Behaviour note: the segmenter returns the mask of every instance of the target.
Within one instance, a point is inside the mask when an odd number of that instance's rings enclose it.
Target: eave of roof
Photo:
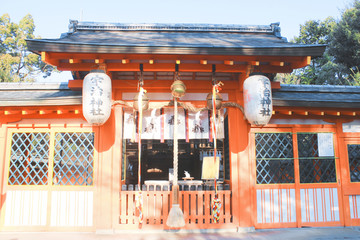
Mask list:
[[[300,46],[268,47],[239,47],[235,48],[213,47],[182,47],[174,46],[176,47],[158,46],[122,46],[116,45],[94,44],[72,43],[35,40],[27,40],[28,48],[32,51],[37,53],[44,52],[65,52],[88,53],[111,54],[123,53],[124,54],[170,54],[193,55],[233,55],[256,56],[306,56],[317,57],[322,56],[326,46],[322,45]]]
[[[344,86],[328,86],[292,85],[281,85],[280,89],[273,90],[273,103],[274,107],[295,107],[320,108],[360,109],[360,87]],[[0,83],[0,106],[51,106],[78,105],[82,105],[82,91],[74,91],[68,88],[67,83],[55,84],[34,83],[30,84],[18,83]]]

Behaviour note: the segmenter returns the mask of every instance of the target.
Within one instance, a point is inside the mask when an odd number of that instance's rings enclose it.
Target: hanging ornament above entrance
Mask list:
[[[250,123],[259,126],[263,126],[267,124],[270,120],[272,115],[273,108],[272,103],[272,98],[271,85],[270,80],[266,77],[262,75],[254,75],[247,78],[244,82],[243,86],[244,106],[244,112],[245,116]]]
[[[180,80],[175,80],[171,86],[171,89],[173,97],[178,98],[180,98],[185,95],[186,89],[186,87],[184,83]],[[176,72],[175,74],[177,74]]]
[[[218,126],[217,122],[219,117],[217,113],[222,105],[222,98],[219,92],[223,83],[216,80],[215,75],[216,67],[214,64],[212,67],[212,93],[208,95],[207,100],[207,106],[208,108],[212,107],[211,129],[213,138],[213,155],[214,159],[212,165],[214,169],[217,169],[218,164],[217,147],[217,130]],[[221,208],[221,201],[218,197],[217,191],[217,187],[218,169],[213,177],[215,190],[214,197],[212,201],[212,214],[214,223],[219,223]]]
[[[139,77],[138,90],[140,91],[134,96],[133,103],[133,110],[141,112],[147,110],[149,107],[149,99],[147,95],[146,96],[146,91],[147,90],[143,89],[144,82],[143,77],[143,64],[140,64],[139,67],[140,72]]]
[[[215,103],[216,110],[217,110],[221,109],[222,105],[222,103],[223,99],[221,94],[217,92],[216,94]],[[207,102],[207,108],[209,109],[213,109],[213,93],[209,93],[206,98]]]
[[[140,93],[138,93],[134,96],[133,103],[133,107],[135,111],[137,111],[139,110],[139,106],[141,106],[142,111],[144,111],[148,109],[149,107],[149,98],[144,91],[143,93],[142,91],[141,96],[141,103],[139,103],[140,99],[139,98]]]
[[[111,111],[112,90],[110,77],[102,70],[93,70],[88,74],[86,75],[83,81],[82,98],[82,108],[84,117],[88,123],[96,125],[101,125],[105,123],[108,119],[110,117]]]
[[[184,216],[179,204],[179,200],[180,196],[178,182],[178,131],[177,133],[178,127],[178,104],[177,99],[185,95],[186,88],[184,83],[179,79],[179,67],[176,63],[175,68],[174,82],[171,87],[172,94],[174,98],[174,125],[173,123],[174,128],[173,133],[174,131],[173,148],[173,173],[174,173],[172,189],[172,206],[169,212],[168,219],[167,217],[166,225],[171,228],[180,228],[185,226]]]

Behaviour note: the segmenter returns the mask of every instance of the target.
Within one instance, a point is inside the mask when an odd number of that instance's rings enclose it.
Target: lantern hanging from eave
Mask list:
[[[102,125],[107,121],[110,116],[111,112],[111,103],[112,95],[111,80],[109,76],[102,70],[93,70],[88,74],[86,75],[83,81],[82,106],[83,110],[83,114],[88,123],[96,125]]]
[[[264,126],[270,121],[272,114],[273,109],[272,102],[271,84],[269,79],[262,75],[254,75],[247,78],[244,82],[243,86],[244,106],[244,112],[245,116],[250,123],[259,126]]]

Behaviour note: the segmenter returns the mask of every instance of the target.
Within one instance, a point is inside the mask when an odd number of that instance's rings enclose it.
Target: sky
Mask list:
[[[65,0],[55,1],[33,0],[0,0],[0,16],[8,12],[12,22],[17,22],[27,14],[31,14],[35,22],[35,35],[44,38],[59,38],[61,33],[68,32],[69,19],[82,21],[101,22],[138,23],[193,23],[259,25],[269,25],[276,22],[280,22],[282,36],[290,40],[299,35],[300,25],[309,20],[323,20],[330,16],[339,19],[343,10],[351,5],[354,0],[182,0],[178,1],[168,0],[100,0],[96,1],[90,0]],[[57,73],[50,78],[58,78]]]

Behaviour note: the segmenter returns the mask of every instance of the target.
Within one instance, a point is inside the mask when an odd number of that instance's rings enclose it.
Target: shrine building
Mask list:
[[[69,30],[57,39],[27,39],[28,50],[40,55],[43,61],[62,71],[71,71],[74,79],[63,83],[0,83],[0,169],[1,231],[41,231],[120,232],[124,230],[163,231],[171,229],[190,230],[225,229],[239,231],[243,229],[360,226],[360,87],[334,86],[284,85],[274,80],[277,73],[288,73],[311,64],[312,59],[323,56],[326,45],[302,45],[288,42],[281,34],[279,24],[249,26],[208,24],[125,24],[70,21]],[[179,227],[170,223],[172,208],[182,212]]]

